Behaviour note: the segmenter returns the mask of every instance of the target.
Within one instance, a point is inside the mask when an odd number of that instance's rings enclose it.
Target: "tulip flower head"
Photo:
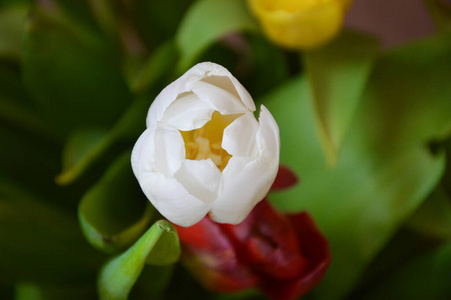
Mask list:
[[[248,0],[250,8],[253,13],[260,23],[264,32],[269,39],[275,43],[287,48],[298,50],[308,49],[320,46],[335,36],[342,26],[344,15],[352,0]]]
[[[269,111],[262,105],[258,122],[254,117],[255,105],[248,92],[228,70],[217,64],[207,62],[196,65],[175,81],[166,87],[155,99],[149,110],[146,122],[147,127],[134,146],[131,159],[133,171],[144,193],[158,211],[170,221],[181,226],[190,226],[198,222],[208,213],[215,222],[236,224],[244,220],[256,204],[264,198],[275,178],[278,170],[280,143],[278,126]]]

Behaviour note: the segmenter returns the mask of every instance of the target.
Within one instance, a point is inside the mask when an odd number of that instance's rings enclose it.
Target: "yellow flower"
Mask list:
[[[275,43],[287,48],[294,49],[307,49],[319,46],[323,44],[332,38],[338,33],[342,26],[344,14],[353,0],[248,0],[252,12],[260,22],[263,30],[269,39]]]

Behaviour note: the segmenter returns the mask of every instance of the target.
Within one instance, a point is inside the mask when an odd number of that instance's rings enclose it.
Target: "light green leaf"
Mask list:
[[[316,133],[314,109],[310,97],[309,86],[305,79],[297,79],[265,98],[264,102],[276,118],[281,131],[281,162],[292,167],[301,179],[301,184],[295,188],[269,196],[279,208],[288,211],[309,210],[331,243],[333,261],[324,281],[316,290],[320,299],[339,299],[346,295],[356,282],[365,267],[381,249],[400,225],[422,202],[435,187],[443,174],[445,163],[444,153],[431,154],[427,145],[433,139],[442,140],[449,135],[451,128],[451,86],[447,83],[451,75],[451,40],[446,36],[439,36],[392,51],[381,57],[376,64],[339,156],[336,167],[333,171],[324,166],[321,145]]]
[[[406,224],[411,228],[427,236],[447,240],[451,240],[451,200],[443,189],[444,188],[438,187],[411,217]]]
[[[91,247],[85,240],[79,228],[75,217],[25,193],[21,187],[11,185],[0,179],[0,280],[9,283],[20,281],[25,282],[36,282],[58,284],[62,283],[69,284],[94,280],[95,274],[105,257]]]
[[[25,25],[25,21],[28,10],[28,6],[22,3],[20,4],[10,5],[0,9],[0,57],[6,57],[15,59],[19,60],[20,56],[22,44],[23,33]]]
[[[90,127],[107,128],[114,124],[123,111],[131,102],[132,97],[124,79],[122,75],[120,60],[114,47],[101,37],[62,13],[56,15],[53,11],[48,12],[38,7],[33,13],[25,34],[23,56],[23,70],[24,82],[37,104],[39,111],[47,122],[62,136],[80,129]]]
[[[136,281],[140,275],[146,263],[156,251],[156,259],[161,259],[161,264],[169,264],[177,261],[180,253],[178,238],[174,226],[164,220],[160,220],[155,223],[134,245],[125,252],[107,262],[101,270],[99,275],[98,282],[99,296],[101,300],[110,299],[126,299]],[[167,249],[171,255],[163,256],[161,249]],[[171,237],[163,237],[166,235]],[[174,251],[173,249],[179,249]]]
[[[385,279],[381,285],[377,287],[365,297],[360,299],[388,299],[411,300],[419,300],[428,299],[443,300],[448,299],[451,294],[451,242],[437,249],[415,259],[405,265],[392,275]]]
[[[239,31],[253,31],[257,28],[255,23],[248,11],[245,1],[239,0],[198,0],[189,9],[183,19],[176,35],[176,41],[181,53],[181,57],[178,66],[178,70],[181,74],[188,69],[199,55],[212,44],[219,39],[227,34]]]
[[[315,50],[305,52],[304,56],[307,76],[311,87],[313,104],[315,110],[318,128],[329,166],[335,166],[337,159],[338,153],[351,123],[360,100],[375,59],[378,42],[374,37],[346,30],[341,36],[326,46]]]
[[[130,162],[130,153],[126,152],[112,164],[100,181],[84,195],[79,206],[79,221],[84,234],[88,241],[96,248],[107,253],[116,253],[127,248],[137,240],[146,229],[155,210],[148,204],[148,200],[144,196],[132,172]]]

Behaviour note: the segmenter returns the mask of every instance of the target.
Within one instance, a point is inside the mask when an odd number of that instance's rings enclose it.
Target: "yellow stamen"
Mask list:
[[[185,142],[186,155],[186,159],[195,160],[202,160],[210,158],[219,169],[221,171],[225,168],[229,160],[232,156],[225,150],[221,147],[224,129],[242,114],[221,115],[217,110],[212,115],[211,120],[202,127],[191,131],[180,131]]]

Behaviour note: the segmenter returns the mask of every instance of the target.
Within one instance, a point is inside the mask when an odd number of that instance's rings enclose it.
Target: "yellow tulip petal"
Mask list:
[[[331,39],[338,33],[342,26],[345,9],[344,3],[350,0],[317,0],[295,1],[284,0],[271,2],[267,0],[249,0],[250,8],[261,24],[263,30],[267,37],[275,43],[287,48],[296,49],[307,49],[319,46]]]

